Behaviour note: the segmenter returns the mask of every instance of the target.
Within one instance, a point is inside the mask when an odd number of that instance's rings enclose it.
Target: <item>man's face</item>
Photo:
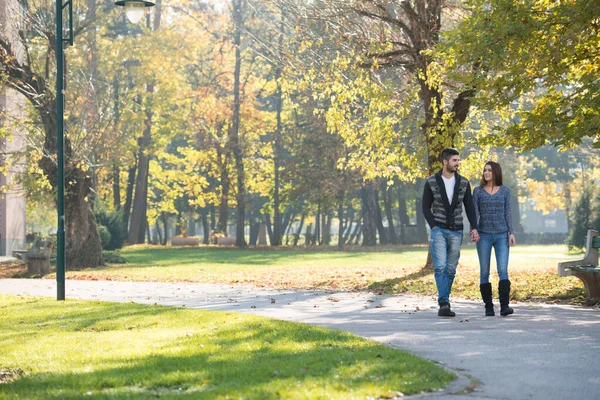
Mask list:
[[[460,157],[457,155],[455,155],[450,157],[448,161],[445,160],[443,161],[446,171],[453,173],[457,172],[460,164]]]

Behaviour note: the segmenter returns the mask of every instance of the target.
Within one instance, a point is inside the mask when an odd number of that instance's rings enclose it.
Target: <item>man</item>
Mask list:
[[[423,213],[431,229],[430,240],[430,250],[434,266],[434,275],[438,293],[438,301],[439,307],[438,316],[452,317],[456,315],[451,309],[449,299],[460,254],[463,232],[462,203],[464,205],[471,228],[470,235],[472,241],[476,241],[480,238],[477,230],[476,214],[472,199],[471,187],[469,181],[457,173],[460,163],[459,152],[453,148],[446,148],[441,152],[442,170],[426,179],[422,201]]]

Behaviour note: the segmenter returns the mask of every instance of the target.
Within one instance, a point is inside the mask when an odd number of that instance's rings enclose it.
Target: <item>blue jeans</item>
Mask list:
[[[476,245],[480,266],[480,283],[483,284],[489,283],[491,252],[493,247],[496,258],[497,269],[499,280],[508,280],[508,270],[509,248],[508,242],[509,238],[508,232],[498,233],[480,233],[480,238]]]
[[[438,293],[438,303],[441,305],[445,303],[449,303],[449,299],[453,283],[460,254],[460,249],[462,244],[463,232],[435,227],[430,234],[430,249],[434,266],[434,275]]]

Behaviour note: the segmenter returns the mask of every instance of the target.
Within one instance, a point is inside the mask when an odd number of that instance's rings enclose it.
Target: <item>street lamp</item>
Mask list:
[[[131,23],[137,23],[143,16],[145,8],[154,6],[154,3],[148,1],[140,0],[120,0],[115,2],[115,5],[120,6],[124,6],[127,17]]]
[[[67,0],[64,4],[62,0],[56,0],[56,56],[57,68],[56,91],[56,114],[57,136],[57,210],[58,218],[56,275],[57,283],[57,300],[65,300],[65,239],[64,190],[64,81],[64,41],[73,46],[73,17],[72,0]],[[129,20],[134,23],[139,21],[143,15],[144,8],[155,6],[152,2],[141,0],[125,0],[115,2],[116,6],[124,6]],[[68,8],[68,30],[69,34],[67,38],[63,38],[63,12],[64,8]]]

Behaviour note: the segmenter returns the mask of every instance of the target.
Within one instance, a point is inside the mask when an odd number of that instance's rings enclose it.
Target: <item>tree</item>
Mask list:
[[[0,33],[0,80],[25,96],[36,112],[36,117],[43,129],[43,138],[40,150],[41,157],[38,161],[41,170],[54,190],[57,186],[57,164],[55,156],[57,150],[56,129],[56,99],[49,77],[49,64],[55,50],[54,35],[54,8],[51,2],[32,5],[24,1],[15,4],[15,9],[11,10],[12,15],[22,15],[23,19],[16,18],[11,20],[12,25]],[[102,264],[101,243],[95,218],[87,198],[91,189],[91,178],[73,146],[73,140],[83,136],[81,132],[77,132],[78,125],[70,123],[67,118],[65,145],[65,230],[66,239],[65,252],[67,266],[73,268],[86,268],[95,267]],[[78,34],[91,23],[91,19],[82,17],[74,27],[74,35]],[[43,44],[47,54],[38,54],[36,43]],[[68,98],[67,102],[73,106],[73,98]],[[74,116],[78,109],[71,109]]]
[[[152,98],[154,94],[156,82],[152,81],[146,85],[146,91],[149,98],[144,112],[145,116],[144,126],[142,136],[138,138],[138,144],[137,171],[135,185],[135,189],[130,220],[128,235],[128,242],[131,244],[144,243],[145,234],[147,223],[148,187],[150,156],[149,151],[152,139],[153,120],[154,112],[152,108]],[[154,16],[152,30],[155,32],[160,29],[162,12],[162,0],[157,0],[154,10]]]
[[[547,144],[568,148],[579,144],[588,136],[600,148],[600,82],[597,78],[600,72],[600,26],[598,19],[600,3],[593,0],[554,1],[534,0],[519,1],[505,0],[472,0],[467,3],[468,16],[448,37],[450,59],[456,60],[455,69],[461,73],[463,81],[477,89],[477,106],[498,112],[494,129],[503,134],[490,138],[496,143],[526,149],[531,149]],[[478,70],[464,70],[461,65],[479,65]]]

